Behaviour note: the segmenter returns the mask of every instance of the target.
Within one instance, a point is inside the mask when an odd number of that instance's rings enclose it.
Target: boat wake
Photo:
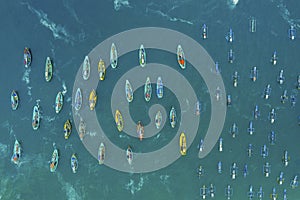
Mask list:
[[[70,183],[65,181],[60,173],[58,175],[58,180],[59,182],[62,186],[63,191],[66,193],[67,200],[78,200],[85,199],[85,197],[79,194],[80,189],[74,188],[75,186]]]
[[[32,95],[31,91],[32,87],[30,85],[30,76],[31,68],[27,68],[29,69],[26,69],[22,77],[22,81],[24,81],[26,83],[27,87],[27,92],[28,96],[32,97],[30,96]],[[31,98],[30,98],[29,102],[33,99]]]
[[[289,10],[287,9],[286,5],[285,5],[283,0],[279,0],[278,4],[277,5],[278,9],[279,7],[280,13],[280,14],[285,21],[291,26],[291,25],[296,27],[299,28],[300,28],[300,19],[293,19],[291,18],[291,14]],[[271,0],[271,2],[274,2],[274,0]]]
[[[1,155],[0,153],[1,157],[3,156],[3,157],[8,155],[8,146],[2,143],[0,143],[0,151]]]
[[[12,136],[14,132],[13,129],[13,125],[10,125],[9,121],[8,120],[4,122],[1,124],[1,128],[2,127],[7,129],[10,136]]]
[[[68,0],[63,0],[63,5],[74,19],[75,19],[77,23],[82,24],[82,23],[79,18],[74,9],[72,6],[71,4],[70,6],[70,1]]]
[[[144,178],[142,177],[140,177],[140,179],[137,185],[136,186],[134,180],[130,179],[129,183],[125,185],[125,188],[130,191],[133,196],[136,192],[137,192],[141,190],[144,184]]]
[[[62,85],[63,88],[62,95],[63,93],[64,97],[67,92],[67,88],[65,82],[63,80]]]
[[[130,5],[128,0],[114,0],[114,9],[117,11],[121,9],[121,7],[133,8],[130,6]]]

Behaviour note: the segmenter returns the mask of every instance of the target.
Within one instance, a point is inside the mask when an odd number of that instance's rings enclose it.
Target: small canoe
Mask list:
[[[79,111],[81,107],[82,103],[82,96],[80,88],[78,88],[75,95],[75,103],[74,101],[75,107],[74,105],[75,109],[75,110]]]
[[[24,50],[24,64],[27,69],[31,64],[32,58],[31,52],[29,48],[25,47]]]
[[[95,90],[94,89],[90,92],[89,99],[89,106],[91,111],[94,110],[94,109],[96,105],[97,99],[97,95]]]
[[[129,164],[131,165],[133,160],[133,154],[132,150],[130,146],[129,145],[126,151],[126,157]]]
[[[105,155],[105,146],[101,141],[101,143],[98,150],[98,161],[100,165],[104,163]]]
[[[83,78],[84,80],[88,80],[90,75],[90,70],[91,70],[89,58],[90,57],[86,56],[85,57],[83,64],[83,68],[82,72]]]
[[[142,121],[138,121],[137,128],[137,133],[140,140],[141,142],[144,136],[144,127],[141,122]]]
[[[35,105],[33,109],[32,122],[32,126],[33,130],[37,130],[39,128],[40,120],[40,111],[38,103],[37,105]]]
[[[45,79],[48,83],[52,78],[53,74],[53,67],[50,57],[48,57],[46,58],[45,69]]]
[[[102,82],[105,78],[106,70],[105,63],[101,58],[98,64],[98,71],[100,80],[102,80]]]
[[[16,110],[18,108],[19,102],[19,98],[18,94],[14,89],[11,94],[11,102],[12,110]]]
[[[151,98],[152,90],[151,82],[149,77],[148,76],[144,86],[144,95],[145,99],[147,102],[150,101]]]
[[[71,133],[72,129],[71,121],[69,119],[65,122],[64,127],[64,138],[67,139],[68,139]]]
[[[13,156],[12,154],[11,160],[14,164],[18,165],[20,161],[21,155],[21,147],[19,142],[17,141],[19,140],[15,140],[13,151]]]
[[[127,81],[126,79],[125,90],[127,100],[129,103],[132,102],[133,98],[133,92],[132,87],[128,79]]]
[[[157,82],[156,93],[158,98],[162,98],[163,96],[163,85],[161,77],[158,77]]]
[[[184,69],[186,68],[185,55],[181,46],[182,45],[178,45],[177,50],[177,60],[181,68]]]
[[[124,127],[124,123],[123,118],[119,110],[116,110],[115,117],[115,122],[117,126],[118,131],[120,132],[122,131]]]
[[[169,115],[171,127],[174,128],[176,124],[176,112],[174,107],[173,106],[170,112],[170,115]]]
[[[54,150],[51,158],[50,165],[50,172],[55,172],[57,168],[58,164],[59,156],[57,148],[54,147]]]
[[[110,57],[110,63],[112,68],[116,68],[118,63],[118,56],[116,47],[114,43],[113,42],[111,46]]]
[[[61,110],[63,106],[63,96],[62,92],[58,92],[57,97],[56,95],[55,105],[55,109],[56,113],[59,113]]]
[[[71,162],[71,168],[73,173],[76,173],[78,168],[78,158],[77,160],[76,154],[73,153],[71,157],[70,164]]]
[[[140,46],[139,53],[139,62],[141,67],[144,67],[146,64],[146,54],[143,44]]]
[[[198,100],[196,103],[195,112],[196,116],[199,116],[200,114],[200,108],[201,110],[200,106],[201,108],[200,103]]]
[[[159,129],[161,125],[162,121],[162,115],[160,111],[158,111],[155,116],[155,124],[157,129]]]
[[[86,134],[86,125],[84,121],[82,120],[84,119],[81,119],[79,125],[79,135],[81,142],[83,140]]]
[[[186,147],[187,149],[186,144],[186,137],[184,133],[182,132],[180,135],[180,139],[179,143],[180,147],[180,151],[181,155],[186,155],[186,149],[187,151]]]

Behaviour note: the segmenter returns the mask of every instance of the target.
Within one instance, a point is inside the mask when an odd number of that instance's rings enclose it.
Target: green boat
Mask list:
[[[63,106],[63,96],[62,92],[58,92],[57,97],[56,95],[55,105],[55,109],[56,113],[59,113],[61,110]]]
[[[144,95],[145,99],[147,102],[150,101],[152,92],[151,82],[149,77],[148,76],[144,87]]]
[[[53,67],[50,57],[48,57],[46,58],[45,71],[45,78],[48,83],[52,78],[53,72]]]

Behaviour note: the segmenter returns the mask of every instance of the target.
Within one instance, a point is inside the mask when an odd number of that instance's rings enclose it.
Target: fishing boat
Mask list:
[[[116,47],[114,43],[113,42],[111,46],[110,57],[110,63],[112,68],[116,68],[118,63],[118,56]]]
[[[156,93],[158,98],[162,98],[163,96],[163,85],[161,77],[158,77],[157,82]]]
[[[32,126],[33,130],[37,130],[39,128],[40,120],[40,110],[38,102],[33,108],[32,122]]]
[[[91,111],[94,110],[97,100],[97,95],[95,90],[94,89],[90,92],[89,99],[89,106]]]
[[[127,100],[129,103],[132,102],[133,98],[133,92],[132,87],[129,81],[130,80],[126,80],[125,87],[125,91]]]
[[[12,154],[11,160],[14,164],[18,165],[20,161],[21,153],[21,148],[20,144],[16,138],[14,145],[13,152],[13,156]]]
[[[205,24],[203,24],[202,29],[202,37],[203,39],[207,39],[208,30],[208,26]]]
[[[132,150],[130,146],[129,145],[126,151],[126,157],[129,164],[131,165],[133,160],[133,154]]]
[[[147,102],[150,101],[152,92],[151,82],[149,77],[148,76],[144,86],[144,95],[145,99]]]
[[[118,131],[120,132],[122,131],[124,127],[124,123],[123,118],[119,110],[116,110],[115,115],[115,122],[117,126]]]
[[[72,129],[71,121],[68,119],[64,124],[64,138],[67,139],[68,139],[71,133]]]
[[[75,103],[74,101],[75,106],[74,106],[76,111],[79,111],[81,107],[82,103],[82,96],[80,88],[78,88],[75,95]]]
[[[52,78],[53,74],[53,67],[50,57],[48,57],[46,58],[45,69],[45,79],[48,83]]]
[[[180,139],[179,143],[180,147],[180,151],[181,155],[186,155],[187,148],[186,145],[186,137],[184,132],[183,131],[180,135]]]
[[[142,121],[138,121],[137,126],[137,133],[140,140],[141,142],[144,136],[144,127],[141,122]]]
[[[296,37],[296,30],[294,26],[292,25],[291,25],[288,31],[288,35],[291,40],[294,40]]]
[[[79,135],[81,142],[83,140],[86,134],[86,125],[82,118],[80,119],[79,128]]]
[[[57,168],[59,159],[58,149],[54,146],[56,145],[53,145],[54,149],[54,151],[53,151],[50,163],[50,172],[55,172]]]
[[[186,68],[185,57],[185,55],[181,46],[182,45],[178,45],[177,50],[177,60],[181,68],[184,69]]]
[[[103,143],[101,141],[101,143],[98,150],[98,161],[100,165],[104,163],[105,155],[105,147]]]
[[[102,80],[102,82],[105,78],[106,70],[105,63],[101,58],[98,64],[98,71],[100,80]]]
[[[24,50],[24,64],[27,69],[31,64],[32,58],[31,52],[29,48],[25,47]]]
[[[197,100],[195,108],[195,112],[196,116],[199,116],[200,114],[200,112],[201,108],[200,110],[201,105],[200,107],[200,102],[198,101]]]
[[[14,89],[11,94],[11,102],[12,110],[16,110],[18,108],[19,102],[19,98],[18,94]]]
[[[63,106],[63,96],[62,92],[58,92],[57,97],[56,95],[55,105],[55,109],[56,113],[59,113],[61,110]]]
[[[155,116],[155,124],[157,129],[159,129],[161,125],[162,121],[162,115],[160,111],[158,111]]]
[[[176,124],[176,112],[174,107],[172,107],[170,113],[170,115],[169,115],[171,127],[174,128]]]
[[[141,67],[144,67],[146,64],[146,54],[143,44],[140,46],[139,53],[139,62]]]
[[[76,173],[78,168],[78,160],[75,153],[73,153],[71,157],[70,164],[71,162],[71,168],[73,173]]]
[[[84,80],[88,80],[90,75],[90,70],[91,70],[89,58],[90,57],[86,56],[85,57],[83,64],[83,68],[82,72],[83,78]]]

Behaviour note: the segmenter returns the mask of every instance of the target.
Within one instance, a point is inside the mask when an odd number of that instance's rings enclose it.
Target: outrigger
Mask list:
[[[256,32],[256,19],[253,17],[251,17],[249,21],[249,31],[252,33]]]
[[[222,172],[222,162],[220,160],[218,163],[217,170],[218,168],[218,173],[221,174]]]
[[[271,88],[270,84],[268,84],[265,89],[264,93],[264,97],[265,99],[269,99],[271,92]]]
[[[249,200],[252,200],[254,198],[255,194],[253,190],[253,186],[251,185],[250,184],[248,194]]]
[[[294,40],[296,37],[296,30],[294,26],[292,25],[291,25],[288,31],[288,35],[291,40]]]
[[[227,198],[227,200],[230,200],[233,195],[233,189],[230,185],[226,185],[228,186],[225,188],[225,195]]]
[[[236,87],[238,86],[238,82],[239,76],[237,71],[235,71],[232,77],[233,82],[233,86]]]
[[[219,141],[219,148],[218,148],[221,153],[223,150],[223,140],[220,136]]]
[[[228,61],[229,63],[233,63],[234,59],[235,59],[233,50],[231,48],[228,53]]]
[[[281,185],[283,184],[284,180],[284,174],[281,170],[279,177],[277,179],[278,184]]]
[[[280,70],[279,77],[278,75],[277,81],[281,86],[284,82],[285,80],[285,78],[283,74],[284,71],[282,70]]]
[[[209,193],[211,198],[214,198],[216,189],[216,188],[212,183],[210,184]]]
[[[235,180],[237,175],[237,172],[238,168],[236,163],[235,162],[231,164],[233,165],[230,167],[230,174],[232,179]]]
[[[249,123],[249,126],[247,130],[250,135],[254,135],[253,134],[255,130],[253,126],[253,122],[251,120]]]
[[[254,67],[251,69],[250,78],[254,83],[256,81],[258,76],[258,72],[257,67]]]
[[[231,126],[230,132],[233,138],[235,138],[238,133],[238,128],[236,124],[237,123],[233,123],[232,128]]]
[[[234,40],[234,31],[233,33],[232,28],[230,28],[228,33],[225,37],[225,39],[228,41],[226,42],[232,43]]]
[[[203,39],[207,39],[208,33],[208,26],[205,24],[203,24],[202,29],[202,37]]]
[[[269,150],[265,144],[261,147],[261,156],[264,158],[268,157],[268,154]]]
[[[231,94],[227,95],[227,106],[231,106],[231,95],[229,95]]]
[[[272,192],[270,195],[270,198],[273,200],[277,200],[278,194],[276,193],[276,189],[277,188],[273,187]]]
[[[299,184],[298,180],[298,176],[296,174],[293,179],[291,180],[290,187],[291,185],[292,189],[296,189],[294,188],[298,187],[298,182]]]
[[[247,149],[247,153],[248,157],[251,157],[253,152],[253,145],[251,144],[249,144]]]
[[[277,63],[277,59],[278,59],[277,55],[277,51],[274,51],[271,59],[271,63],[274,65],[278,64]]]
[[[260,113],[258,105],[256,105],[254,111],[254,118],[257,119],[260,115]]]
[[[265,177],[269,177],[269,176],[271,172],[271,166],[267,161],[263,166],[263,172]]]
[[[204,185],[203,185],[201,189],[200,187],[200,196],[203,198],[201,199],[206,199],[207,195],[209,191],[207,187]]]
[[[285,103],[288,99],[287,90],[284,90],[282,95],[281,96],[281,103]]]
[[[268,117],[272,125],[275,121],[276,117],[276,113],[274,108],[272,108],[269,114],[269,117]]]
[[[246,163],[244,166],[243,175],[245,179],[248,174],[248,167]]]
[[[282,160],[283,163],[285,167],[287,167],[289,163],[290,159],[290,155],[289,157],[288,152],[289,151],[285,150],[284,153]]]
[[[275,145],[276,139],[276,133],[273,131],[271,131],[269,135],[269,141],[271,145]]]
[[[262,200],[264,195],[264,193],[261,185],[258,192],[257,191],[257,196],[259,200]]]

